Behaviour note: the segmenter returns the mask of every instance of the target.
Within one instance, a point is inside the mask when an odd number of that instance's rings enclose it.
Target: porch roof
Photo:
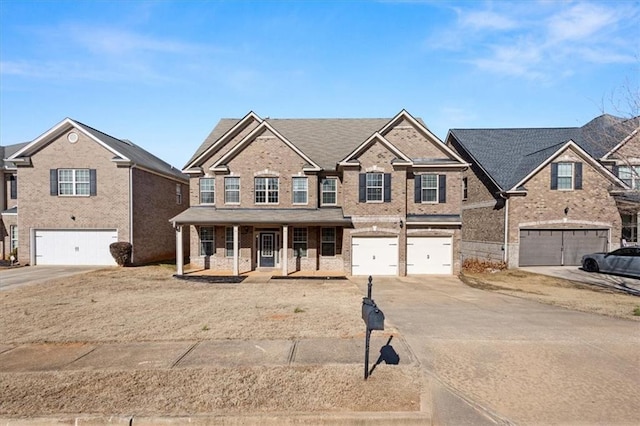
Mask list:
[[[213,206],[194,206],[186,210],[170,220],[175,225],[225,224],[240,224],[244,225],[257,224],[267,224],[272,225],[281,224],[299,224],[352,226],[351,217],[345,217],[341,208],[326,208],[304,209],[287,208],[283,209],[273,208],[217,208]]]

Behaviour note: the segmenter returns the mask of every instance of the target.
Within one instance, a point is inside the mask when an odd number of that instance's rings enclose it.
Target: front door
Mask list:
[[[264,232],[260,234],[260,246],[259,267],[275,267],[275,254],[276,250],[275,245],[275,233],[271,232]]]

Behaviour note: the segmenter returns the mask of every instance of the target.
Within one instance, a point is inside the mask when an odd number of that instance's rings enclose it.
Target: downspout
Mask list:
[[[134,200],[133,193],[133,166],[129,168],[129,243],[132,245],[131,263],[135,263],[135,247],[133,239],[133,198]]]
[[[509,208],[509,200],[508,196],[505,200],[505,208],[504,231],[504,255],[503,253],[504,258],[503,260],[508,268],[509,256],[508,244],[509,240],[509,218],[508,214]]]

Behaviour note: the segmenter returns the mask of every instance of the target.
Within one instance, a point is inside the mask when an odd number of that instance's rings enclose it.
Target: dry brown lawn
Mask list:
[[[617,291],[553,277],[515,269],[487,272],[466,272],[460,277],[467,285],[478,288],[497,292],[579,311],[640,321],[640,316],[634,314],[640,310],[640,297],[626,294]]]
[[[71,277],[0,292],[1,345],[14,346],[23,344],[48,342],[70,345],[87,342],[96,344],[112,342],[245,340],[260,339],[364,338],[364,324],[360,316],[362,295],[354,283],[346,280],[272,280],[268,283],[213,284],[184,281],[173,278],[174,267],[158,265],[134,268],[109,268]],[[336,365],[227,367],[120,370],[61,371],[0,373],[0,416],[20,417],[85,414],[112,415],[150,415],[167,416],[208,414],[219,415],[257,413],[420,411],[421,380],[419,370],[415,365],[380,366],[366,383],[363,379],[362,365]],[[384,332],[396,333],[392,328]]]

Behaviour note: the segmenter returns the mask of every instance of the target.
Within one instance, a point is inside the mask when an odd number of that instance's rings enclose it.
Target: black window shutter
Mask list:
[[[93,196],[97,195],[97,180],[96,169],[90,169],[90,195]]]
[[[57,169],[50,169],[50,195],[53,196],[57,196],[58,194],[58,174]]]
[[[582,188],[582,163],[580,162],[576,162],[578,163],[574,163],[574,189],[579,190],[583,189]]]
[[[384,192],[384,202],[391,202],[391,175],[390,173],[386,173],[383,177],[383,182],[384,188],[383,186]]]
[[[551,166],[551,176],[550,189],[553,190],[557,190],[558,184],[558,164],[556,163],[552,163]]]
[[[10,198],[13,199],[17,199],[17,176],[13,176],[13,174],[10,178]]]
[[[421,175],[414,175],[414,202],[417,203],[421,203],[422,201],[422,187],[421,183],[422,180]]]
[[[441,203],[446,203],[446,175],[438,175],[438,190],[439,198],[438,202]]]
[[[362,173],[359,176],[359,202],[363,203],[366,202],[366,174]]]

